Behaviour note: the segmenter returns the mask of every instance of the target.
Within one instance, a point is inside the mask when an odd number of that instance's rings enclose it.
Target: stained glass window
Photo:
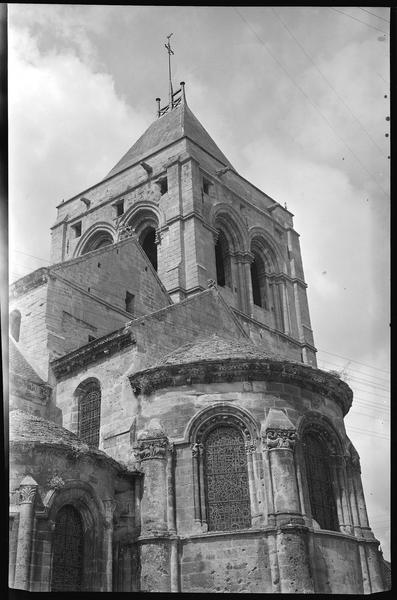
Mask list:
[[[321,441],[318,436],[312,433],[307,433],[304,437],[304,442],[306,469],[310,500],[312,516],[318,523],[321,528],[329,530],[338,530],[338,522],[333,489],[331,478],[327,448]]]
[[[251,527],[250,503],[248,477],[247,460],[243,436],[236,428],[228,426],[219,426],[209,432],[204,443],[204,467],[206,490],[207,521],[209,530],[233,530]]]
[[[70,505],[66,505],[59,510],[56,520],[53,542],[53,555],[52,574],[51,591],[62,591],[71,592],[81,590],[82,586],[83,562],[83,529],[80,515],[76,509]]]
[[[79,435],[82,440],[89,445],[99,447],[100,422],[100,416],[101,394],[99,387],[97,385],[93,385],[83,392],[83,389],[79,401]]]

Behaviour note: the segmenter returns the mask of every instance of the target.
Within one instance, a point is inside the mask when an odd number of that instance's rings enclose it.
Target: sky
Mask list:
[[[390,235],[389,212],[390,143],[389,130],[389,9],[385,7],[198,7],[8,4],[9,100],[9,246],[11,281],[49,263],[50,228],[56,220],[56,205],[100,181],[156,117],[156,96],[166,103],[168,91],[166,36],[172,32],[174,88],[182,80],[186,82],[186,98],[191,109],[239,173],[294,213],[294,225],[299,234],[319,368],[337,370],[354,391],[353,406],[345,420],[348,435],[361,456],[362,474],[370,522],[386,559],[390,559],[389,324],[389,243]]]

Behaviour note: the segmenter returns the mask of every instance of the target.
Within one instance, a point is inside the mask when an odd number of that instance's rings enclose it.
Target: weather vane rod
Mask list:
[[[169,105],[171,110],[173,107],[173,90],[172,86],[171,65],[171,54],[174,55],[174,53],[171,47],[170,43],[170,39],[173,34],[174,33],[172,33],[167,36],[167,42],[165,45],[166,50],[167,48],[168,55],[168,59],[169,81]]]

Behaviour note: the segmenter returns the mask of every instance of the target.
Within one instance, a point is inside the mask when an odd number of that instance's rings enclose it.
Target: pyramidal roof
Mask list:
[[[185,100],[176,107],[170,110],[153,122],[149,127],[107,175],[105,179],[114,175],[126,168],[142,160],[149,155],[185,137],[189,139],[215,158],[223,165],[234,168],[189,108]]]

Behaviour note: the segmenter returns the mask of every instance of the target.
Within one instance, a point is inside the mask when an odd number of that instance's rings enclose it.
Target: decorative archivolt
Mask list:
[[[228,403],[223,403],[214,405],[201,411],[192,418],[188,424],[185,431],[185,439],[192,445],[197,444],[201,444],[210,431],[214,428],[221,425],[230,425],[238,428],[243,436],[246,446],[247,451],[252,450],[251,446],[256,446],[259,435],[259,425],[250,413],[244,409]]]
[[[105,245],[105,240],[109,245],[114,243],[116,239],[116,231],[113,226],[106,222],[98,222],[93,225],[84,233],[76,246],[74,253],[74,257],[77,257],[90,251],[94,250],[103,245]]]
[[[314,411],[310,411],[303,416],[298,420],[297,427],[298,438],[301,442],[305,435],[311,433],[315,434],[328,450],[330,456],[341,456],[345,454],[344,449],[344,445],[339,434],[327,417]]]
[[[142,200],[137,202],[125,212],[119,222],[119,226],[131,225],[136,231],[146,219],[148,225],[152,226],[156,229],[163,227],[166,223],[165,213],[159,207],[156,203],[149,200]]]
[[[219,203],[212,208],[209,218],[210,224],[214,229],[222,231],[227,239],[230,251],[235,252],[245,252],[249,251],[249,244],[247,227],[240,215],[230,206],[224,203]]]
[[[66,505],[72,505],[81,515],[84,531],[98,531],[101,526],[105,523],[106,515],[105,508],[101,500],[96,494],[92,486],[86,482],[75,480],[67,480],[63,486],[50,490],[46,495],[44,499],[45,513],[46,511],[49,521],[55,522],[56,516],[59,510]]]
[[[261,227],[255,226],[249,228],[248,234],[249,238],[249,248],[251,252],[256,252],[263,257],[267,265],[273,269],[270,272],[280,273],[284,266],[285,260],[277,244],[271,235],[264,229]]]

